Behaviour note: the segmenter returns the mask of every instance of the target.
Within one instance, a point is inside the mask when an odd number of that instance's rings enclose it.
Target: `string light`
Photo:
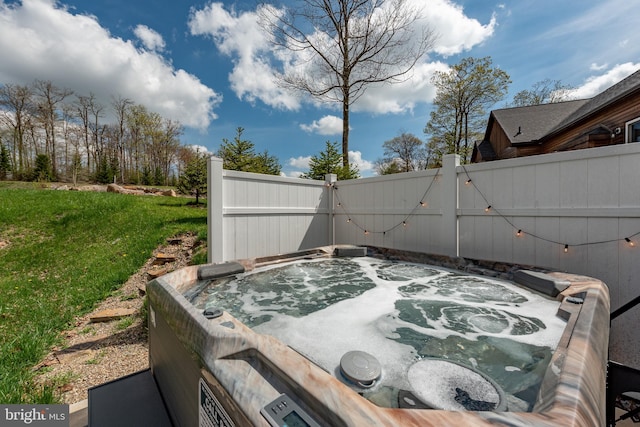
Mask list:
[[[402,221],[391,227],[386,230],[380,231],[372,231],[365,229],[349,216],[349,212],[340,200],[337,191],[335,194],[338,199],[337,206],[341,208],[347,216],[346,223],[352,223],[363,231],[366,236],[372,233],[379,233],[386,236],[387,232],[395,229],[401,226],[404,228],[408,226],[407,219],[416,214],[418,208],[427,206],[425,199],[431,188],[434,182],[439,180],[438,169],[422,198],[418,205],[409,213],[405,217]],[[472,184],[487,204],[485,212],[495,211],[496,215],[502,218],[517,231],[515,235],[520,238],[525,234],[529,235],[534,238],[550,243],[564,246],[563,253],[569,253],[569,244],[546,238],[523,230],[515,226],[512,221],[498,210],[492,207],[488,200],[468,175],[466,168],[462,166],[468,178],[464,184]],[[627,237],[593,242],[573,244],[570,246],[585,246],[597,244],[610,243],[623,240],[631,247],[635,247],[636,245],[632,238],[636,236],[640,235],[640,231]],[[339,188],[334,184],[327,184],[327,187],[332,187],[335,191]]]
[[[417,214],[418,209],[421,207],[426,207],[428,204],[426,199],[434,182],[438,180],[439,169],[437,169],[433,177],[426,190],[422,196],[419,203],[406,215],[402,221],[397,223],[393,226],[385,230],[379,231],[365,229],[365,228],[358,224],[356,219],[351,217],[351,215],[344,203],[341,202],[339,193],[335,191],[336,202],[336,206],[341,208],[344,213],[347,217],[346,222],[354,224],[357,227],[367,235],[371,233],[378,233],[386,236],[387,232],[391,231],[401,226],[405,227],[409,226],[407,220],[411,217]],[[335,190],[339,189],[335,184],[331,186]]]
[[[465,185],[470,185],[472,181],[470,178],[466,180]]]

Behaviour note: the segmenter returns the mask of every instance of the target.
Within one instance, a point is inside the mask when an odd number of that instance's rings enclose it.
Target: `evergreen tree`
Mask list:
[[[11,169],[11,167],[8,149],[2,144],[0,144],[0,180],[6,180],[8,173]]]
[[[227,170],[232,170],[266,174],[279,175],[281,171],[281,166],[277,158],[268,154],[266,150],[261,154],[255,154],[255,145],[250,141],[242,139],[243,127],[238,127],[236,136],[232,142],[223,137],[223,143],[215,155],[223,159],[223,168]]]
[[[53,176],[52,168],[50,159],[48,155],[44,154],[39,154],[36,158],[36,163],[35,168],[33,171],[33,181],[48,182],[52,180]]]
[[[336,142],[327,141],[325,150],[317,155],[312,156],[309,164],[310,168],[309,172],[300,176],[303,178],[318,180],[324,180],[326,174],[336,174],[338,180],[342,180],[355,179],[359,178],[359,171],[355,165],[344,166],[342,160],[342,155]]]
[[[187,163],[183,173],[179,178],[177,186],[178,191],[183,194],[194,194],[196,198],[196,204],[199,204],[199,199],[201,195],[207,195],[207,161],[206,156],[196,155],[192,160]]]

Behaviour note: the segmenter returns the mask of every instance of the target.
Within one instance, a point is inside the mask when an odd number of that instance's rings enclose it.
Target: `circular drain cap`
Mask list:
[[[340,361],[340,365],[341,373],[349,380],[362,387],[372,387],[381,374],[381,365],[375,357],[368,353],[361,351],[350,351],[343,355]]]

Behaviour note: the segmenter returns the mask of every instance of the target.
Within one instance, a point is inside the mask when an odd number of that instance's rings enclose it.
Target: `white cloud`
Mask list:
[[[258,12],[245,12],[238,14],[234,10],[226,11],[222,3],[211,3],[200,10],[192,9],[188,24],[192,35],[210,36],[220,52],[233,58],[234,66],[229,78],[233,90],[239,98],[254,102],[258,100],[272,107],[292,110],[296,110],[300,105],[299,98],[278,86],[274,74],[274,70],[271,66],[268,59],[272,49],[258,23]]]
[[[288,92],[277,84],[274,75],[279,71],[296,67],[302,70],[312,70],[314,65],[308,56],[295,56],[289,51],[276,50],[259,26],[259,10],[240,12],[226,9],[221,2],[210,4],[201,9],[192,9],[189,24],[191,34],[211,37],[220,52],[232,58],[234,66],[229,78],[234,91],[240,98],[253,102],[259,100],[269,106],[297,111],[303,101],[300,95]],[[492,36],[497,22],[494,15],[486,25],[466,16],[463,9],[449,0],[432,0],[426,8],[424,0],[409,0],[412,5],[423,10],[423,18],[416,22],[416,33],[421,33],[423,29],[432,29],[437,36],[431,51],[446,56],[469,50]],[[430,79],[434,70],[443,68],[443,64],[431,61],[425,56],[404,83],[370,86],[363,96],[353,105],[353,110],[377,113],[398,113],[410,110],[419,102],[425,103],[432,100],[435,92],[430,83]],[[317,105],[317,101],[307,96],[304,101]],[[312,129],[319,129],[320,123],[313,122]]]
[[[449,66],[441,62],[432,62],[417,65],[412,72],[412,77],[404,82],[395,84],[383,84],[371,87],[353,106],[351,110],[356,112],[361,111],[370,112],[378,114],[395,113],[402,113],[413,110],[416,104],[432,101],[435,96],[436,90],[430,81],[435,71],[447,71]]]
[[[132,41],[111,36],[108,30],[102,27],[94,16],[74,14],[54,0],[24,0],[20,3],[0,3],[0,83],[30,84],[35,80],[49,80],[58,86],[71,89],[80,95],[94,94],[101,104],[108,106],[112,96],[120,96],[144,105],[164,116],[179,121],[186,126],[205,129],[216,116],[213,111],[221,101],[221,96],[186,71],[174,69],[166,59],[155,51],[137,49]]]
[[[298,169],[304,169],[308,171],[311,158],[311,156],[300,156],[296,158],[290,158],[288,163],[289,165]]]
[[[590,67],[590,70],[595,71],[601,71],[609,67],[607,63],[602,64],[592,63]]]
[[[362,158],[362,153],[359,151],[349,151],[349,158],[350,164],[357,166],[361,176],[364,175],[370,175],[370,172],[373,171],[374,165],[373,163]],[[301,156],[289,159],[288,165],[296,169],[287,173],[287,176],[294,177],[298,177],[309,170],[309,163],[311,159],[311,156]],[[304,172],[298,171],[303,170]]]
[[[349,151],[349,160],[350,164],[356,165],[361,175],[367,172],[372,171],[374,166],[373,163],[362,158],[362,153],[359,151]]]
[[[134,34],[138,37],[145,47],[147,49],[151,51],[163,51],[165,47],[165,42],[162,36],[158,33],[152,29],[144,25],[138,25],[134,30]]]
[[[188,147],[195,152],[201,154],[211,155],[215,153],[209,151],[208,147],[202,145],[194,144],[190,144]]]
[[[571,91],[571,96],[576,99],[585,99],[590,98],[602,92],[640,69],[640,63],[635,63],[627,62],[627,63],[615,65],[612,69],[601,75],[589,77],[584,84]]]
[[[321,135],[338,135],[342,133],[343,121],[341,118],[332,115],[328,115],[321,118],[320,120],[314,121],[310,125],[302,124],[300,126],[301,129],[309,133],[315,133]]]
[[[446,56],[457,54],[468,50],[481,43],[493,35],[497,22],[495,15],[493,15],[489,23],[484,25],[477,20],[467,17],[464,13],[462,6],[456,5],[450,0],[436,0],[429,3],[428,7],[424,7],[424,14],[426,23],[434,29],[439,36],[433,49],[437,53]],[[422,0],[413,0],[418,5],[422,4]]]

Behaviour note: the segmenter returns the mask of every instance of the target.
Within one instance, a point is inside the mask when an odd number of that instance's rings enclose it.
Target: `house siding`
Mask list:
[[[624,99],[592,116],[582,120],[569,128],[556,134],[552,134],[545,138],[542,145],[542,153],[549,153],[559,151],[564,151],[583,148],[591,148],[599,146],[621,144],[625,143],[625,123],[634,119],[640,117],[640,96],[636,95],[634,96],[629,96]],[[601,134],[590,134],[596,131],[603,125],[612,131],[619,127],[622,131],[612,138],[610,134],[605,135]]]

